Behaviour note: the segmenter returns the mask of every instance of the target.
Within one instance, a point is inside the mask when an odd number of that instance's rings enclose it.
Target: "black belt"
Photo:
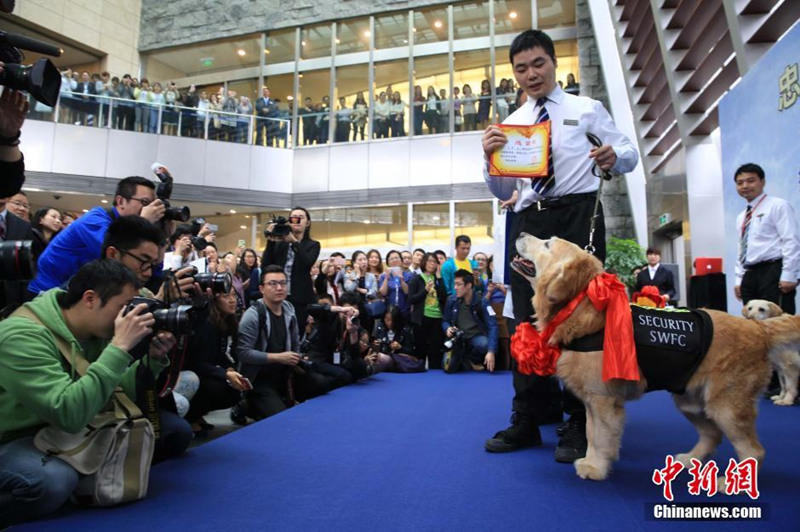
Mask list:
[[[596,197],[596,192],[592,192],[588,193],[570,194],[555,198],[545,198],[535,202],[529,207],[534,207],[539,211],[549,209],[553,209],[565,207],[584,201],[595,201]]]
[[[752,270],[757,269],[768,266],[774,264],[783,262],[781,257],[774,259],[763,261],[750,265],[746,265],[745,268],[747,270]]]

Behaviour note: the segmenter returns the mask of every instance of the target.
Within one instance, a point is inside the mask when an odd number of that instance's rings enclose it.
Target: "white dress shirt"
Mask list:
[[[648,266],[648,269],[650,280],[653,280],[656,274],[658,268],[660,264],[656,264],[655,266]]]
[[[617,129],[610,115],[600,102],[589,98],[567,94],[557,85],[547,98],[546,106],[551,122],[551,144],[555,178],[555,184],[542,196],[531,189],[531,179],[488,176],[488,160],[484,166],[484,178],[491,192],[500,200],[507,200],[515,190],[519,190],[519,198],[514,208],[515,212],[520,212],[538,200],[574,194],[595,192],[598,188],[599,180],[591,171],[595,162],[588,157],[592,147],[586,136],[587,131],[596,135],[604,145],[612,145],[618,159],[610,170],[617,173],[631,172],[638,162],[638,153],[632,142]],[[530,96],[523,105],[504,120],[502,124],[517,125],[535,125],[540,108]]]
[[[783,259],[780,281],[797,282],[800,269],[800,241],[798,237],[798,228],[794,210],[789,202],[763,193],[747,204],[753,208],[748,234],[747,253],[744,265],[739,258],[741,243],[742,226],[746,212],[746,208],[737,217],[736,226],[738,245],[736,271],[736,285],[740,286],[746,267],[762,262],[778,259]]]

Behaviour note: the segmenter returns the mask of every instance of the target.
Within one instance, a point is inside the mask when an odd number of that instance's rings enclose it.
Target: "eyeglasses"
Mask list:
[[[129,197],[128,200],[132,200],[139,201],[142,205],[143,207],[147,207],[152,201],[154,201],[149,198],[145,198]]]
[[[26,210],[30,210],[30,205],[26,203],[21,202],[17,200],[13,200],[9,202],[20,208]]]
[[[160,263],[157,261],[154,262],[143,258],[136,255],[127,250],[119,249],[120,253],[129,255],[140,263],[140,271],[145,272],[152,269]]]
[[[285,281],[268,281],[262,284],[268,286],[271,288],[275,288],[279,287],[284,288],[288,285],[288,282],[284,280]]]

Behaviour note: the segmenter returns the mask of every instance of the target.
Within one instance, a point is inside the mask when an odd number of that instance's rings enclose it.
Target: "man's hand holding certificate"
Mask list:
[[[489,174],[495,176],[525,178],[538,177],[546,177],[548,173],[548,159],[551,121],[546,121],[537,124],[526,126],[498,124],[490,126],[485,132],[482,141],[485,154],[489,162]]]

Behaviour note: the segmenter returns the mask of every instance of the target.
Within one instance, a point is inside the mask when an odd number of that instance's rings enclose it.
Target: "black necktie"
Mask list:
[[[546,177],[532,178],[532,187],[533,191],[542,194],[551,189],[555,184],[553,160],[552,155],[552,129],[549,137],[548,162],[548,174]],[[543,97],[537,100],[536,105],[540,107],[536,122],[538,124],[550,120],[549,114],[545,105],[547,98]]]
[[[5,225],[5,217],[0,217],[0,240],[5,241],[6,226]]]

